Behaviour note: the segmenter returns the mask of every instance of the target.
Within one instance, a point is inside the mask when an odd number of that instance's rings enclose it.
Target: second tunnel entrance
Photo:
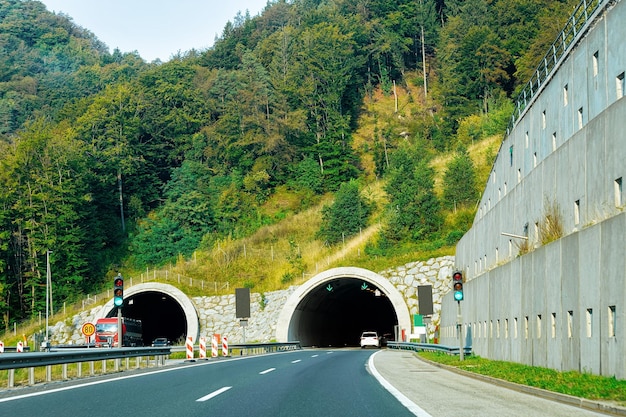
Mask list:
[[[347,267],[329,270],[317,275],[299,288],[290,297],[284,307],[278,322],[277,335],[279,341],[299,341],[303,346],[320,347],[332,347],[359,346],[360,336],[363,331],[374,331],[388,339],[393,339],[397,328],[409,331],[411,326],[407,307],[402,295],[387,279],[370,271],[360,268]]]

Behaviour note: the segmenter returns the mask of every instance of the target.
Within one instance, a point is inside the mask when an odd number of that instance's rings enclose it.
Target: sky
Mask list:
[[[179,51],[183,53],[191,49],[204,50],[212,46],[216,36],[221,36],[225,25],[228,21],[232,22],[239,11],[245,16],[247,10],[252,18],[261,13],[267,4],[266,0],[105,0],[40,0],[49,11],[66,14],[78,25],[92,32],[98,39],[106,44],[111,52],[116,48],[123,52],[137,51],[144,60],[151,62],[157,58],[164,62]]]

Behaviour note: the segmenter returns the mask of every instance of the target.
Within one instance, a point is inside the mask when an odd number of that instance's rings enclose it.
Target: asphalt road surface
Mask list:
[[[0,416],[73,416],[104,417],[127,416],[139,417],[172,416],[252,416],[256,417],[303,416],[340,416],[344,417],[383,416],[401,417],[414,415],[381,385],[365,368],[372,351],[342,349],[338,350],[309,350],[229,360],[188,362],[150,372],[136,373],[122,373],[106,378],[88,378],[78,383],[59,382],[37,389],[13,390],[10,398],[0,394]]]
[[[204,361],[180,361],[162,368],[126,372],[9,390],[0,390],[0,416],[89,417],[145,416],[156,417],[170,416],[303,417],[313,416],[334,417],[457,417],[517,417],[586,417],[604,415],[541,398],[467,377],[427,364],[406,351],[346,349],[308,349],[268,355]]]

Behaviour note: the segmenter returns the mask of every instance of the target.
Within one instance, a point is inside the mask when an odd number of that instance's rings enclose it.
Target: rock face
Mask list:
[[[276,326],[280,313],[288,298],[298,287],[293,286],[285,290],[262,293],[250,293],[250,317],[247,327],[242,327],[236,318],[235,309],[235,295],[194,297],[191,299],[198,313],[201,335],[209,339],[211,335],[216,333],[227,337],[232,343],[249,342],[270,342],[275,340]],[[452,255],[411,263],[379,272],[379,274],[389,280],[403,295],[411,315],[418,313],[417,286],[432,285],[434,312],[429,325],[429,334],[433,334],[440,321],[441,299],[450,290],[451,280],[455,260]],[[62,322],[58,322],[50,328],[51,343],[56,344],[82,344],[86,338],[81,334],[81,326],[87,322],[94,322],[100,315],[103,306],[99,306],[82,312]]]

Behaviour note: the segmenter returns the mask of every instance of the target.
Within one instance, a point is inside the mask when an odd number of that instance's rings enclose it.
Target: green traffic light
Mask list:
[[[461,291],[455,291],[454,294],[454,298],[456,301],[460,301],[463,300],[463,292]]]
[[[123,303],[123,291],[124,281],[121,275],[117,274],[119,275],[114,279],[114,299],[113,299],[115,307],[122,307]]]

